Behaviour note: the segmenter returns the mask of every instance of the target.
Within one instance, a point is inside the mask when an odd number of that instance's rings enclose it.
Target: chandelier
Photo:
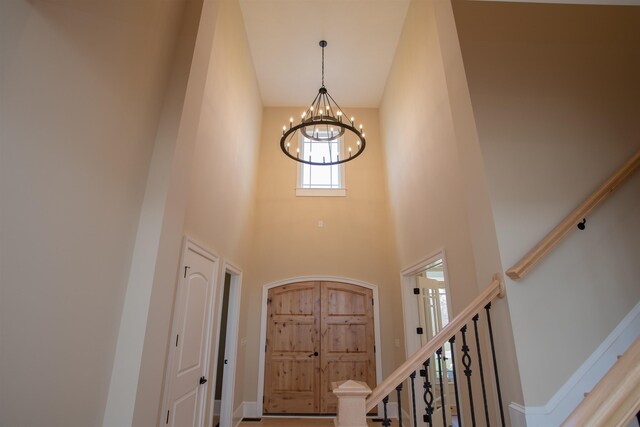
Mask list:
[[[366,142],[362,124],[355,128],[355,119],[352,115],[348,120],[344,111],[336,102],[325,87],[324,78],[324,49],[328,43],[323,39],[319,44],[322,49],[322,84],[316,96],[307,109],[301,115],[300,123],[294,124],[293,116],[289,120],[289,126],[283,126],[280,146],[284,154],[295,161],[311,165],[335,165],[345,163],[356,158],[364,151]],[[336,143],[342,138],[342,144]]]

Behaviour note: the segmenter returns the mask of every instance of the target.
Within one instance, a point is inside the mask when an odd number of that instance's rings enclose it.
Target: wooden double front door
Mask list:
[[[360,286],[336,282],[314,282],[294,283],[270,289],[268,295],[265,369],[264,414],[291,414],[336,413],[337,401],[332,392],[331,383],[351,379],[366,382],[373,390],[376,381],[372,290]]]

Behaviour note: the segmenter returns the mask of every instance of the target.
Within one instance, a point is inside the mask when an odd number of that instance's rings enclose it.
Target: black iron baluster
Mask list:
[[[454,347],[455,339],[455,335],[449,339],[451,351],[452,368],[454,385],[455,396],[456,408],[458,416],[458,427],[462,427],[461,416],[460,417],[461,409],[459,401],[458,388],[456,368],[455,359],[455,352]]]
[[[388,417],[387,410],[387,405],[389,400],[389,396],[387,396],[382,400],[383,404],[383,415],[382,426],[387,427],[391,426],[390,425],[390,421]]]
[[[465,325],[461,330],[463,342],[462,351],[463,351],[462,362],[465,368],[464,373],[466,377],[467,381],[468,390],[470,405],[471,416],[472,426],[474,427],[476,426],[475,413],[475,409],[473,399],[472,387],[470,378],[472,372],[470,368],[471,366],[471,359],[469,355],[469,348],[466,341],[466,336],[467,326]]]
[[[415,382],[416,373],[415,371],[410,374],[411,391],[412,401],[413,427],[417,427],[417,420],[416,405],[415,390],[415,386],[414,382]]]
[[[423,417],[423,421],[429,424],[429,427],[432,427],[432,419],[433,409],[432,405],[433,399],[433,394],[431,390],[431,384],[429,378],[429,374],[430,358],[425,361],[423,365],[424,369],[421,373],[425,377],[424,388],[425,389],[423,397],[424,401],[426,405],[425,410],[425,414]]]
[[[497,365],[494,345],[494,341],[492,329],[491,319],[490,315],[491,303],[489,302],[485,307],[487,318],[488,327],[492,354],[494,371],[495,375],[496,385],[500,411],[501,423],[502,427],[505,427],[505,420],[504,415],[502,398]]]
[[[399,427],[403,427],[402,416],[401,393],[401,392],[403,388],[403,384],[402,382],[396,387],[397,395],[397,403],[398,417]]]
[[[483,367],[481,351],[478,332],[477,324],[479,317],[478,313],[471,319],[473,320],[475,337],[478,359],[478,363],[480,372],[481,384],[486,422],[487,427],[490,427],[486,391],[484,376],[483,371]]]
[[[446,373],[446,369],[443,370],[443,365],[445,361],[444,353],[443,355],[442,351],[442,347],[436,351],[438,363],[439,380],[441,403],[441,407],[443,423],[443,426],[447,426],[446,415],[446,405],[444,384],[443,377],[443,371],[445,371]]]

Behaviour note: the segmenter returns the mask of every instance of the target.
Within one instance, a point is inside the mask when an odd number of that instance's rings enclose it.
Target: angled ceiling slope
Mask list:
[[[410,0],[240,0],[244,21],[263,101],[266,106],[304,106],[311,102],[321,84],[321,50],[318,44],[321,39],[327,40],[328,45],[325,51],[325,85],[342,107],[378,107],[403,25],[408,6]]]

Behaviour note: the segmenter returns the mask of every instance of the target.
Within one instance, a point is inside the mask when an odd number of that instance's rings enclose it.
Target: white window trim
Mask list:
[[[295,195],[299,197],[346,197],[346,188],[296,188]]]

